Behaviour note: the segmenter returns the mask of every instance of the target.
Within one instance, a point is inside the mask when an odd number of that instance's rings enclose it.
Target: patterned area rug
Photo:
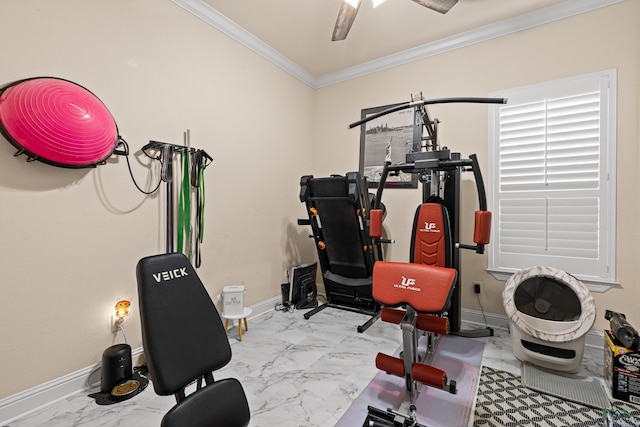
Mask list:
[[[640,426],[640,407],[629,403],[615,400],[611,409],[607,411],[602,411],[534,391],[524,387],[519,376],[487,367],[483,367],[477,397],[474,426],[508,427],[523,426],[583,427],[590,426]]]

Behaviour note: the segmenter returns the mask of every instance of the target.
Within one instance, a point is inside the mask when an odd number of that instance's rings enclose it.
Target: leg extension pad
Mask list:
[[[375,364],[378,369],[394,375],[400,377],[404,377],[404,364],[403,360],[398,358],[381,353],[377,353]]]
[[[416,381],[423,383],[436,388],[443,389],[446,387],[447,381],[447,377],[445,372],[441,370],[428,365],[423,364],[419,363],[415,363],[412,368],[412,378]]]
[[[443,335],[448,334],[448,318],[430,315],[425,313],[418,313],[416,327],[421,330],[432,332]],[[383,307],[381,311],[381,319],[386,322],[391,323],[400,324],[404,318],[406,311],[387,307]]]
[[[441,370],[431,366],[419,363],[415,363],[412,368],[411,377],[414,380],[435,388],[445,390],[456,395],[456,382],[452,380],[448,382],[447,377],[445,372]],[[398,358],[381,353],[377,354],[375,363],[377,368],[381,370],[399,377],[404,377],[405,375],[403,360]]]

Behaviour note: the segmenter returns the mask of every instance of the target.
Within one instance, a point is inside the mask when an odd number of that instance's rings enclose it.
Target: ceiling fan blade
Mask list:
[[[349,32],[352,25],[354,21],[360,6],[360,1],[358,2],[358,6],[354,7],[349,4],[345,1],[343,1],[337,17],[332,36],[332,41],[344,40]]]
[[[443,14],[447,13],[459,0],[412,0],[412,1],[430,9],[434,10]]]

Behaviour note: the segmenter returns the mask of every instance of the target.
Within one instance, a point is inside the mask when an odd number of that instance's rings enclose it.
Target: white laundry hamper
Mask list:
[[[223,315],[228,316],[235,316],[242,315],[244,310],[244,297],[245,289],[244,285],[233,285],[229,286],[224,286],[222,293],[223,309]]]
[[[503,291],[503,304],[510,321],[510,331],[514,353],[519,360],[557,371],[574,373],[579,371],[582,363],[586,335],[595,321],[596,315],[595,303],[588,288],[580,281],[573,276],[561,270],[544,266],[536,266],[521,270],[508,278]]]

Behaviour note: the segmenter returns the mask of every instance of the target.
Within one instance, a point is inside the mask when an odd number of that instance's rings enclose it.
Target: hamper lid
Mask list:
[[[520,270],[508,279],[503,290],[503,304],[507,315],[515,325],[531,336],[555,342],[565,342],[579,337],[587,333],[595,321],[596,314],[595,303],[588,288],[578,279],[564,271],[552,267],[542,266],[535,266]],[[560,331],[556,328],[541,330],[540,325],[546,322],[564,322],[565,327]]]

